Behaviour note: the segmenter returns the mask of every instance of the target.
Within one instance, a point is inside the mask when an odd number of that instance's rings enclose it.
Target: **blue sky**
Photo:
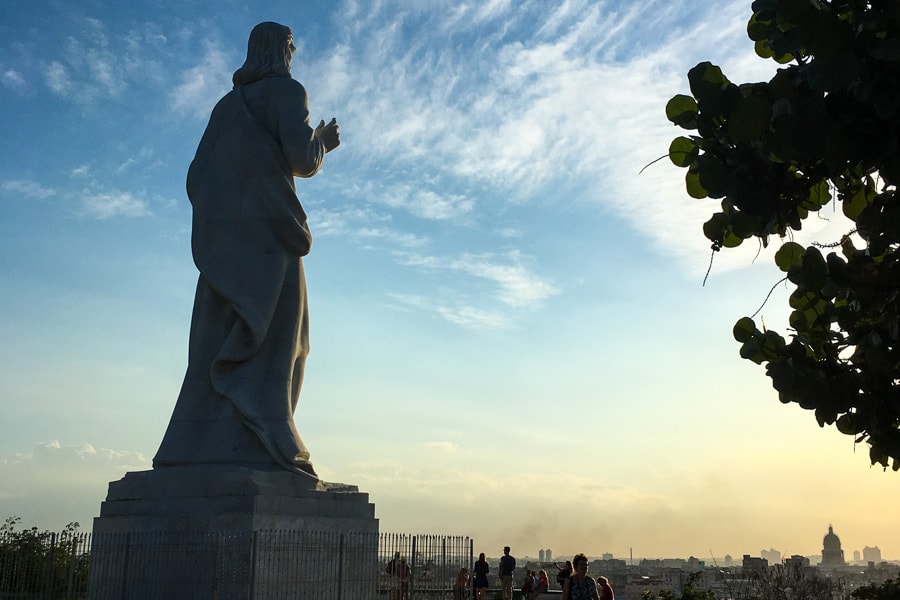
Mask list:
[[[343,141],[317,177],[297,183],[316,243],[305,262],[310,295],[312,350],[296,422],[324,479],[352,483],[369,493],[384,531],[469,534],[489,556],[509,544],[518,555],[612,552],[616,556],[758,555],[760,548],[815,555],[831,522],[848,552],[878,545],[887,558],[900,558],[900,520],[883,506],[900,491],[899,475],[868,467],[867,451],[832,429],[820,430],[809,412],[779,403],[761,368],[740,359],[730,327],[756,310],[779,277],[768,250],[749,247],[717,255],[705,288],[710,249],[700,227],[718,205],[686,196],[681,171],[664,159],[640,173],[679,133],[663,116],[668,97],[687,91],[686,70],[709,59],[737,82],[768,79],[776,65],[756,58],[745,33],[750,1],[489,1],[267,2],[264,9],[245,3],[6,0],[0,4],[0,378],[0,512],[49,529],[75,519],[87,527],[111,481],[151,465],[182,382],[196,273],[190,254],[190,207],[183,189],[186,172],[213,104],[230,89],[230,75],[243,62],[248,32],[259,21],[274,20],[292,27],[298,49],[292,72],[309,90],[312,120],[338,118]],[[828,238],[846,229],[830,206],[796,237],[799,242]],[[784,330],[787,290],[780,287],[762,312],[768,326]]]

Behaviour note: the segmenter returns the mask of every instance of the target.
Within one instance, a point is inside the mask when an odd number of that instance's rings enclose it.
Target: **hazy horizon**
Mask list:
[[[297,49],[292,75],[308,89],[312,120],[338,118],[343,141],[317,177],[296,183],[315,241],[305,264],[309,290],[312,348],[295,421],[322,479],[353,484],[370,495],[383,531],[467,534],[487,553],[541,546],[616,556],[756,555],[762,547],[800,555],[816,554],[831,523],[848,551],[878,545],[884,557],[900,557],[900,518],[888,508],[900,490],[900,474],[870,467],[867,447],[815,422],[813,413],[781,404],[762,368],[742,359],[731,331],[736,320],[757,310],[780,275],[771,259],[779,241],[717,253],[704,286],[711,251],[701,229],[719,203],[687,197],[682,170],[659,158],[682,131],[665,120],[665,103],[688,89],[686,72],[703,59],[719,65],[734,82],[769,79],[778,65],[756,57],[746,32],[751,0],[616,2],[612,0],[437,0],[426,7],[410,0],[269,1],[264,7],[233,0],[214,3],[13,0],[0,4],[0,156],[0,411],[0,512],[50,530],[97,515],[109,482],[150,466],[182,384],[196,275],[190,252],[191,209],[184,190],[187,169],[214,103],[231,88],[231,75],[243,62],[249,30],[270,19],[293,27]],[[848,226],[830,205],[805,223],[796,242],[831,241]],[[788,289],[777,286],[761,312],[767,327],[786,332]]]

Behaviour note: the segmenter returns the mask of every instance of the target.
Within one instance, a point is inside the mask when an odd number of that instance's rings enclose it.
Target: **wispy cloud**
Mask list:
[[[511,328],[511,320],[509,315],[498,310],[487,310],[467,304],[461,301],[453,306],[446,298],[431,298],[420,295],[391,293],[389,297],[403,307],[420,312],[434,315],[441,319],[460,327],[473,330],[502,330]]]
[[[475,201],[462,195],[456,194],[443,194],[430,190],[420,190],[414,189],[409,186],[393,186],[385,191],[379,202],[394,208],[400,208],[415,216],[430,220],[444,220],[457,219],[471,213]]]
[[[512,308],[535,308],[551,297],[559,293],[558,289],[532,272],[523,264],[524,258],[519,252],[513,251],[501,256],[493,254],[474,254],[466,253],[449,259],[441,257],[408,253],[397,253],[397,261],[404,265],[432,271],[452,271],[481,280],[493,285],[497,299]]]
[[[45,70],[47,84],[51,91],[59,95],[66,95],[72,85],[68,70],[64,65],[57,61],[51,61]]]
[[[172,107],[177,112],[190,115],[196,118],[207,118],[218,99],[231,88],[231,75],[234,70],[235,59],[226,50],[212,41],[208,40],[204,44],[203,53],[198,63],[182,72],[178,78],[179,82],[169,95]]]
[[[26,198],[43,200],[54,196],[57,194],[56,190],[44,186],[39,183],[32,180],[13,180],[2,183],[2,190],[18,194]]]
[[[109,481],[121,478],[125,472],[150,468],[150,459],[138,452],[98,448],[91,444],[67,445],[54,440],[39,444],[27,451],[0,458],[0,495],[4,500],[4,508],[8,515],[21,516],[25,526],[36,524],[43,528],[60,529],[69,521],[79,521],[83,527],[89,528],[91,517],[96,513]],[[65,490],[66,509],[62,515],[59,509],[59,492]]]
[[[393,245],[409,248],[425,246],[428,242],[427,238],[409,233],[405,233],[383,228],[363,228],[356,231],[356,235],[363,240],[380,240],[389,242]]]
[[[458,444],[448,441],[433,441],[425,444],[426,447],[430,449],[445,452],[455,452],[458,448]]]
[[[94,18],[85,18],[81,20],[82,28],[78,38],[70,36],[61,43],[61,55],[58,59],[52,60],[45,67],[46,82],[51,91],[61,96],[68,97],[83,105],[92,105],[98,101],[118,97],[127,87],[130,76],[113,40],[111,40],[102,21]]]
[[[108,192],[86,192],[82,198],[81,215],[103,220],[118,216],[131,217],[141,217],[153,215],[147,201],[136,197],[130,193],[116,190]]]
[[[0,79],[4,87],[19,92],[25,92],[28,88],[28,84],[23,75],[18,71],[14,69],[8,69],[2,73],[2,77]]]
[[[708,260],[708,245],[699,229],[718,204],[693,201],[683,191],[682,172],[664,161],[638,178],[639,169],[665,152],[677,131],[665,120],[664,109],[667,98],[686,89],[686,71],[700,60],[709,59],[735,66],[735,78],[773,72],[774,66],[753,57],[752,43],[746,39],[747,3],[733,0],[711,13],[696,6],[655,1],[626,6],[573,0],[554,4],[493,2],[440,4],[432,11],[420,11],[399,0],[381,2],[365,12],[348,2],[347,40],[308,71],[327,102],[341,105],[344,126],[366,144],[346,148],[363,162],[388,162],[395,170],[416,171],[421,181],[440,181],[439,185],[414,193],[398,189],[374,198],[385,204],[428,219],[485,219],[484,197],[494,197],[503,205],[539,202],[593,204],[612,211],[646,237],[650,246],[672,258],[686,271],[704,270]],[[409,30],[440,31],[443,44],[410,43]],[[479,194],[459,191],[475,184]]]

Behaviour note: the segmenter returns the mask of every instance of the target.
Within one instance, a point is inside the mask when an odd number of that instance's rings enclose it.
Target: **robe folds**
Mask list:
[[[193,207],[192,252],[199,275],[192,315],[187,373],[170,422],[154,461],[154,466],[220,463],[262,467],[274,465],[314,475],[308,452],[297,431],[293,417],[298,401],[309,346],[307,297],[302,258],[310,251],[312,239],[294,185],[293,176],[310,177],[320,170],[325,151],[309,124],[308,102],[305,88],[290,77],[270,77],[232,90],[217,103],[188,172],[187,193]]]

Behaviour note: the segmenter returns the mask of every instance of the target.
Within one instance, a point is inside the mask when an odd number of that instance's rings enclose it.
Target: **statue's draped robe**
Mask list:
[[[280,466],[314,475],[308,452],[296,430],[293,417],[301,387],[308,348],[308,319],[306,286],[301,257],[309,252],[311,240],[304,212],[295,193],[293,176],[310,177],[321,168],[325,148],[309,126],[308,101],[304,87],[289,77],[271,77],[231,90],[215,107],[188,173],[187,192],[193,207],[192,251],[199,275],[192,317],[187,373],[168,428],[154,461],[154,466],[214,463]]]

